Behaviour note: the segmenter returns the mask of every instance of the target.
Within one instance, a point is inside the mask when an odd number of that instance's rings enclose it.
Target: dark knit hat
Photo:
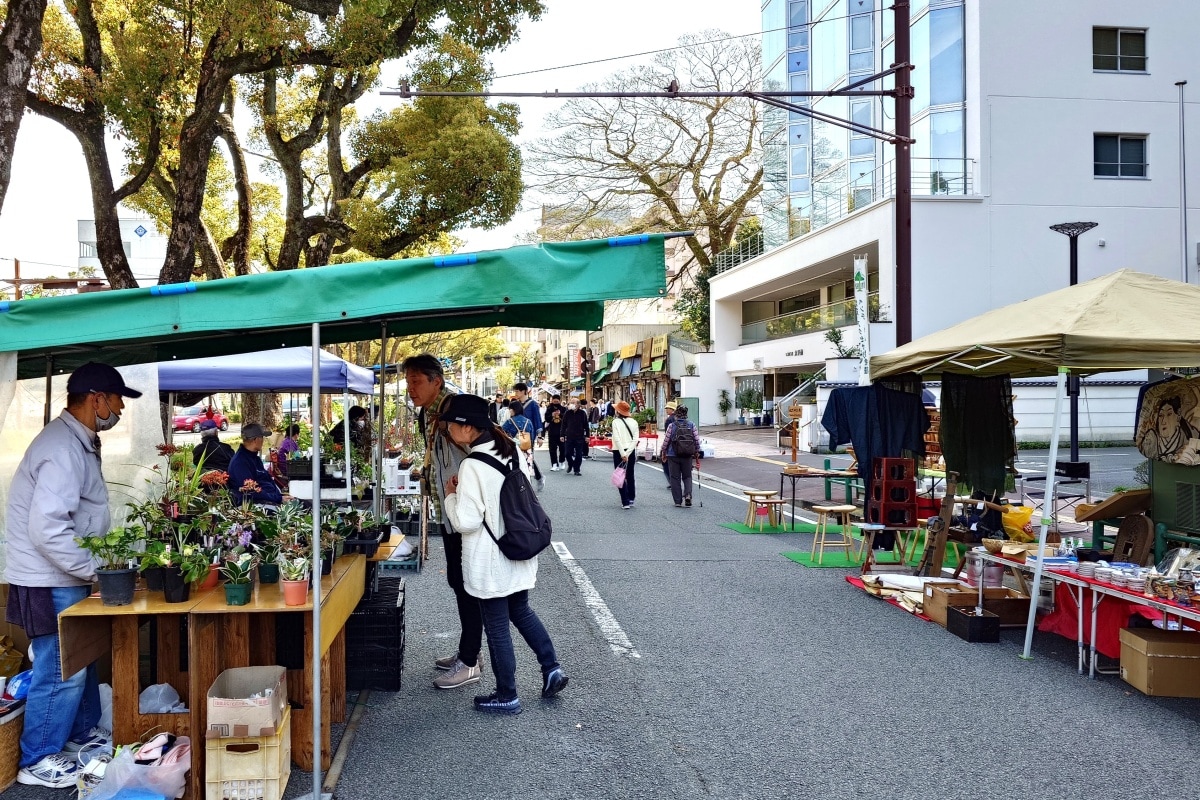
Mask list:
[[[443,421],[464,424],[480,430],[489,430],[493,426],[488,413],[488,403],[483,397],[467,394],[452,395],[441,417]]]

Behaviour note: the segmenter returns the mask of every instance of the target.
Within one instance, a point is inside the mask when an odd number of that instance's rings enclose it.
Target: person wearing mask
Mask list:
[[[561,434],[562,415],[564,410],[559,395],[553,395],[550,399],[545,415],[546,435],[551,463],[551,471],[558,471],[564,468],[565,462],[565,449],[560,438]]]
[[[488,414],[489,418],[494,425],[501,424],[498,416],[499,410],[503,404],[503,394],[497,393],[488,401]]]
[[[569,474],[581,475],[580,469],[587,445],[588,424],[586,411],[580,408],[577,399],[572,399],[564,413],[560,431],[560,440],[565,446],[566,469]]]
[[[636,449],[638,440],[638,426],[630,416],[632,407],[627,403],[622,401],[615,404],[615,414],[612,427],[612,452],[614,467],[623,466],[626,471],[625,483],[619,489],[622,508],[628,510],[633,507],[636,499],[635,472],[637,461]]]
[[[227,472],[229,476],[228,483],[232,501],[236,504],[247,502],[270,506],[276,506],[291,498],[283,494],[263,464],[261,454],[264,444],[264,429],[260,424],[251,422],[243,426],[241,432],[242,442],[237,451],[231,459]],[[256,487],[243,492],[243,487],[247,481],[253,481]]]
[[[531,438],[535,446],[539,443],[544,432],[543,427],[543,417],[538,403],[530,397],[527,384],[521,382],[514,385],[514,391],[523,413],[533,427]],[[544,489],[544,479],[537,464],[536,459],[532,459],[531,463],[535,479],[539,490]]]
[[[340,421],[330,430],[330,436],[335,445],[343,445],[345,440],[345,432],[347,420],[349,420],[349,435],[351,448],[359,452],[366,461],[370,460],[371,432],[369,426],[367,410],[363,407],[355,405],[350,408],[347,414],[347,418]]]
[[[676,507],[692,507],[692,487],[693,461],[698,458],[700,450],[700,439],[697,428],[688,420],[688,407],[680,404],[676,409],[673,419],[666,429],[662,457],[668,468],[672,496]],[[677,444],[677,438],[687,437],[692,440],[691,454],[678,452],[685,449],[682,444]]]
[[[101,443],[98,433],[112,429],[120,420],[125,398],[139,398],[141,393],[127,386],[116,368],[92,361],[79,367],[68,379],[66,409],[37,433],[14,472],[7,499],[5,580],[10,584],[5,620],[22,627],[29,638],[32,674],[25,705],[17,783],[55,788],[75,788],[80,749],[111,750],[111,733],[98,726],[101,711],[98,676],[95,663],[67,678],[61,675],[58,615],[91,594],[96,566],[89,553],[75,542],[76,537],[105,536],[110,530],[109,494],[101,468]]]
[[[195,465],[200,465],[203,458],[203,467],[205,471],[214,470],[227,471],[234,454],[232,447],[218,439],[218,426],[211,420],[205,420],[201,425],[201,440],[199,445],[193,449],[192,460]]]
[[[447,434],[443,421],[445,412],[455,393],[446,386],[441,362],[430,353],[408,357],[402,364],[411,401],[419,409],[418,426],[425,440],[425,460],[422,470],[422,491],[429,497],[431,508],[430,523],[441,532],[446,559],[446,580],[454,595],[460,624],[460,634],[456,653],[435,659],[434,667],[442,673],[433,682],[437,689],[452,689],[480,682],[482,670],[480,655],[482,647],[483,623],[478,600],[466,591],[463,572],[463,537],[445,513],[445,505],[449,484],[466,454],[466,449],[455,444]]]
[[[513,440],[517,441],[519,432],[529,433],[532,443],[532,423],[523,414],[521,404],[515,400],[510,403],[510,416],[500,428]],[[522,452],[530,474],[534,474],[536,467],[533,450]],[[544,488],[544,482],[539,478],[539,489]]]
[[[500,506],[500,492],[506,474],[484,461],[467,458],[460,463],[457,474],[450,479],[445,500],[446,516],[463,537],[462,568],[467,592],[478,600],[486,630],[490,658],[496,678],[496,691],[475,698],[474,707],[484,713],[515,715],[522,711],[516,683],[516,661],[510,627],[515,627],[538,658],[542,674],[542,698],[552,698],[567,686],[568,678],[557,659],[554,645],[543,623],[529,605],[529,593],[536,583],[538,557],[520,561],[508,560],[493,538],[503,538],[505,531]],[[505,433],[491,424],[483,398],[470,395],[454,395],[444,413],[448,436],[460,447],[492,457],[510,468],[525,469],[525,462],[517,456],[518,448]]]
[[[590,403],[586,398],[580,397],[580,408],[585,411],[588,421],[588,433],[585,439],[584,452],[584,460],[592,460],[590,449],[590,438],[598,427],[599,419],[599,415],[598,406],[594,403]]]

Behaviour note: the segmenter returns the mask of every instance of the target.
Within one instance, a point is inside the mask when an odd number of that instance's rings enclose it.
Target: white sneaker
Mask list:
[[[457,658],[454,667],[434,680],[435,687],[439,689],[453,689],[466,685],[479,682],[481,677],[481,668],[478,664],[473,667],[468,667]]]
[[[81,742],[69,741],[64,745],[63,752],[70,754],[75,754],[86,748],[90,751],[95,750],[104,751],[111,755],[112,749],[111,732],[97,725],[87,732],[85,737]]]
[[[75,788],[77,765],[75,761],[59,753],[55,753],[44,757],[37,762],[27,767],[20,769],[17,776],[17,782],[24,785],[42,786],[54,789]]]
[[[559,471],[560,467],[557,464],[553,464],[550,469],[552,471]]]

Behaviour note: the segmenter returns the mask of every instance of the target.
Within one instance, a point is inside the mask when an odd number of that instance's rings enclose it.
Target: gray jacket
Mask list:
[[[108,492],[101,470],[100,456],[94,444],[95,434],[64,410],[35,437],[17,468],[9,493],[7,512],[6,579],[8,583],[28,587],[69,587],[89,584],[95,576],[95,566],[88,552],[74,542],[75,537],[108,533],[110,523]]]

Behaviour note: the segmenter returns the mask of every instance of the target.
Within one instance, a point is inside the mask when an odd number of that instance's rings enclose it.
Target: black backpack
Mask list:
[[[671,443],[675,456],[686,457],[693,456],[697,453],[694,435],[690,422],[676,419],[674,423],[674,430],[672,436]]]
[[[532,559],[550,544],[552,533],[551,521],[542,508],[529,481],[514,459],[511,467],[507,467],[493,456],[478,452],[472,452],[467,457],[486,463],[505,475],[500,492],[500,509],[506,533],[498,539],[484,520],[484,527],[506,557],[511,560],[520,561]]]

